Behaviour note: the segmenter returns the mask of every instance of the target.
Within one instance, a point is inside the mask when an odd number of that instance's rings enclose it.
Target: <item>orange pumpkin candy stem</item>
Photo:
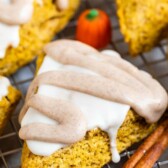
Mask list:
[[[104,47],[110,42],[111,38],[111,34],[112,30],[109,17],[107,15],[104,11],[97,9],[94,9],[90,10],[85,10],[80,16],[78,20],[78,22],[76,32],[76,39],[87,44],[92,46],[97,49],[100,49]]]

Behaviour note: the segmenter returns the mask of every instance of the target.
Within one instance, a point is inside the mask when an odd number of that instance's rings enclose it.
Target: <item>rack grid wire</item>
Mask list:
[[[119,26],[118,19],[116,15],[116,5],[114,0],[82,0],[81,5],[74,18],[70,22],[64,30],[57,35],[55,39],[59,39],[63,38],[74,39],[75,29],[77,21],[76,20],[79,15],[84,9],[91,8],[98,8],[104,10],[110,17],[112,25],[113,32],[112,39],[106,49],[111,49],[115,50],[120,53],[123,58],[129,61],[135,65],[139,68],[148,72],[153,75],[153,77],[157,79],[165,88],[168,92],[168,65],[167,54],[166,56],[167,51],[168,41],[166,40],[161,41],[152,51],[145,53],[134,58],[130,57],[128,53],[128,45],[124,41],[122,34],[120,32]],[[0,168],[20,168],[20,162],[22,146],[22,140],[19,139],[18,132],[20,127],[18,121],[18,115],[21,108],[23,104],[27,89],[34,76],[35,70],[35,60],[33,62],[26,66],[21,69],[13,75],[9,77],[12,84],[22,92],[22,98],[19,104],[13,114],[2,136],[0,136]],[[134,152],[139,145],[140,144],[136,144],[121,154],[121,160],[118,164],[110,163],[103,167],[108,168],[121,168],[123,164]],[[157,168],[168,168],[168,149],[155,164],[154,167]]]

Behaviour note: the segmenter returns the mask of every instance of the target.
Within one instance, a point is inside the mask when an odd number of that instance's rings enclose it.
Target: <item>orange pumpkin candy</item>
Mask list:
[[[112,30],[109,17],[107,15],[104,11],[97,9],[93,9],[89,10],[85,10],[80,16],[78,20],[78,22],[76,32],[76,39],[80,41],[90,45],[97,49],[100,49],[104,47],[110,42],[111,38],[111,34]]]

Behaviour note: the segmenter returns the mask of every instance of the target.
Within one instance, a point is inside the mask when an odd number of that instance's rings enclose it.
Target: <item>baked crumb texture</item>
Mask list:
[[[55,34],[65,27],[65,26],[79,5],[79,0],[70,0],[69,8],[64,11],[60,11],[56,6],[53,0],[43,0],[43,4],[42,6],[38,5],[40,4],[34,3],[34,13],[32,18],[28,23],[21,26],[20,31],[20,43],[18,47],[17,48],[13,48],[9,47],[4,58],[5,59],[0,59],[0,75],[9,75],[13,73],[21,67],[34,59],[36,55],[40,55],[42,51],[43,46],[53,38]]]
[[[50,156],[48,157],[43,157],[32,154],[25,143],[23,148],[22,155],[22,168],[52,168],[50,167],[59,168],[100,168],[111,160],[111,155],[110,150],[109,139],[107,134],[99,129],[90,130],[86,135],[84,139],[77,143],[59,150]],[[141,140],[151,133],[155,128],[156,124],[151,125],[146,123],[143,118],[139,116],[130,110],[123,124],[120,128],[118,132],[117,141],[117,147],[119,152],[121,152],[135,143]]]
[[[118,0],[116,1],[117,5],[117,13],[119,17],[120,26],[126,42],[129,44],[129,50],[132,55],[137,55],[141,53],[149,50],[153,47],[162,39],[168,37],[167,29],[168,27],[168,19],[164,19],[168,17],[168,1],[166,0],[159,0],[161,1],[153,0],[138,1],[136,0]]]
[[[11,86],[9,86],[9,92],[7,96],[3,97],[1,101],[0,102],[0,135],[1,135],[3,130],[7,123],[12,113],[12,112],[15,108],[20,99],[21,95],[20,92]]]

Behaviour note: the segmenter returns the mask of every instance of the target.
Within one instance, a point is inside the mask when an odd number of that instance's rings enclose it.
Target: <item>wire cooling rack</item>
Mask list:
[[[128,47],[126,43],[124,43],[123,37],[120,32],[119,27],[118,20],[116,14],[116,6],[114,0],[83,0],[81,4],[80,8],[76,15],[64,30],[56,36],[56,39],[65,38],[73,39],[75,31],[76,23],[76,19],[81,11],[87,8],[99,8],[107,12],[110,17],[113,28],[113,34],[112,39],[110,43],[107,47],[109,49],[113,49],[120,53],[122,57],[137,66],[137,67],[146,71],[153,75],[168,91],[168,61],[166,57],[168,42],[165,40],[163,41],[156,47],[151,51],[143,54],[135,58],[130,57],[128,53]],[[26,66],[21,69],[16,73],[10,77],[11,83],[22,92],[23,95],[20,103],[15,111],[12,116],[8,124],[4,133],[0,138],[0,168],[20,168],[20,162],[22,146],[22,141],[19,139],[18,134],[19,127],[18,120],[18,115],[21,108],[24,102],[24,98],[28,87],[33,78],[35,71],[35,61],[30,64]],[[136,144],[121,154],[121,162],[117,164],[110,163],[104,167],[107,168],[121,168],[123,164],[130,156],[134,151],[137,148],[138,144]],[[154,167],[161,168],[168,168],[168,149],[156,163]]]

